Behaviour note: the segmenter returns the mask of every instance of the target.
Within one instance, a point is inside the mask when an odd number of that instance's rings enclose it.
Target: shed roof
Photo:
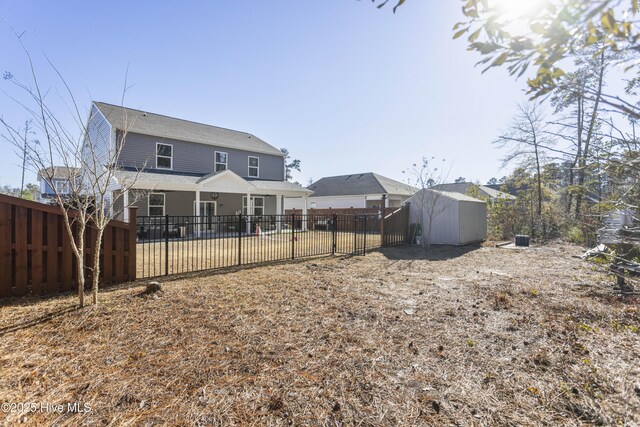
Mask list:
[[[453,200],[464,202],[483,203],[487,203],[482,200],[477,199],[460,193],[455,192],[451,192],[434,189],[424,189],[423,191],[432,193],[436,193],[440,194],[440,197],[444,197]],[[406,201],[409,202],[420,194],[420,191]]]
[[[476,186],[481,196],[487,197],[493,199],[501,198],[506,199],[516,199],[516,197],[512,195],[495,189],[484,185],[480,185],[467,182],[462,183],[448,183],[435,185],[433,188],[449,192],[461,193],[462,194],[467,194],[467,193],[471,187]]]
[[[310,189],[314,191],[313,197],[353,195],[382,194],[384,193],[389,194],[410,196],[415,193],[417,189],[409,185],[383,176],[372,172],[364,173],[326,177],[320,179],[309,186]]]
[[[285,156],[280,150],[253,135],[248,133],[176,118],[163,115],[101,102],[93,102],[96,107],[113,127],[120,130],[154,136],[236,149],[280,156]]]

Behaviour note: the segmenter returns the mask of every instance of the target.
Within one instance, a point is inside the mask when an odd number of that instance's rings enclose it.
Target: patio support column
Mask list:
[[[251,202],[251,193],[247,192],[249,193],[246,194],[247,202],[246,229],[246,233],[248,234],[252,234],[254,230],[251,230],[251,217],[254,213],[253,205]]]
[[[302,227],[302,231],[307,231],[307,221],[306,217],[307,213],[308,197],[306,196],[307,195],[303,196],[303,213],[302,211],[303,216]]]
[[[279,233],[281,232],[282,219],[281,215],[283,215],[283,211],[282,206],[283,205],[282,200],[283,196],[278,194],[277,196],[276,194],[276,215],[278,216],[276,220],[276,232]]]
[[[200,237],[201,227],[200,223],[201,219],[200,214],[200,190],[196,190],[195,195],[195,209],[194,216],[196,216],[195,221],[196,228],[195,233],[196,233],[196,237]]]
[[[128,222],[129,220],[129,208],[128,210],[129,204],[129,190],[125,190],[123,193],[123,214],[124,222]],[[113,212],[116,217],[119,213],[117,212]]]

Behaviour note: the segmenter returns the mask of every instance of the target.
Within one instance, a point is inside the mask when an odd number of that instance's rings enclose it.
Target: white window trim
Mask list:
[[[228,168],[228,152],[216,151],[214,153],[214,172],[217,172],[217,165],[220,164],[224,164],[225,168],[224,170],[227,170]],[[217,159],[217,155],[218,153],[223,154],[225,154],[226,163],[218,162]]]
[[[260,163],[260,158],[256,156],[248,156],[248,172],[247,176],[251,178],[258,178],[260,174],[259,175]],[[258,163],[258,166],[252,166],[251,167],[250,162],[252,158],[257,159]],[[250,172],[252,168],[258,169],[257,170],[257,174],[254,176],[252,176]]]
[[[153,192],[148,194],[147,204],[148,212],[147,211],[148,216],[153,216],[151,215],[150,214],[150,210],[152,207],[156,208],[161,206],[159,205],[150,205],[150,200],[151,196],[156,195],[161,195],[163,196],[162,215],[159,216],[165,216],[166,210],[166,193]],[[158,215],[152,215],[155,217]]]
[[[265,213],[265,197],[261,196],[252,196],[251,199],[251,206],[247,205],[247,196],[243,196],[242,211],[244,215],[256,215],[255,212],[255,200],[257,199],[261,199],[262,201],[262,205],[258,207],[262,209],[262,214],[259,215],[264,217]],[[250,212],[250,206],[254,213],[248,213]],[[245,214],[245,210],[246,208],[246,212]]]
[[[173,170],[173,157],[174,149],[173,144],[172,144],[157,142],[156,144],[155,161],[156,165],[156,169],[171,170]],[[159,167],[158,164],[158,157],[167,158],[169,157],[167,156],[159,155],[158,152],[158,147],[159,145],[163,145],[170,146],[171,148],[171,157],[170,155],[171,163],[171,167],[168,168],[164,167]]]
[[[59,194],[69,194],[71,189],[70,188],[70,182],[69,182],[65,180],[56,180],[54,181],[55,191]],[[62,189],[59,188],[59,185],[64,185],[64,188]]]

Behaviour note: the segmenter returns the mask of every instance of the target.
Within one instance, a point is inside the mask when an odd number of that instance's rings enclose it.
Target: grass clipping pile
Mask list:
[[[365,257],[324,259],[164,282],[155,298],[141,298],[142,286],[105,291],[101,307],[69,312],[73,296],[43,301],[15,301],[0,308],[0,402],[80,403],[90,405],[90,413],[0,413],[0,417],[8,426],[19,422],[64,425],[261,425],[265,424],[352,425],[424,425],[639,424],[640,378],[638,327],[640,323],[637,300],[610,295],[611,279],[570,256],[582,252],[578,247],[556,245],[520,251],[489,248],[435,249],[428,257],[421,249],[401,248],[371,253]]]

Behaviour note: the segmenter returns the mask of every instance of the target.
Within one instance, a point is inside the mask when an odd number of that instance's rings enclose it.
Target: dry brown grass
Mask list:
[[[101,307],[61,313],[75,302],[72,296],[42,301],[16,301],[0,308],[0,402],[84,402],[94,408],[89,414],[0,414],[7,426],[19,422],[64,425],[447,425],[518,425],[639,424],[640,378],[638,326],[640,322],[637,300],[616,298],[609,293],[610,280],[569,255],[581,252],[577,247],[556,245],[522,251],[488,248],[435,249],[429,257],[419,249],[398,248],[352,258],[331,258],[164,282],[162,293],[142,296],[143,284],[106,291]],[[51,318],[37,320],[48,312]]]

